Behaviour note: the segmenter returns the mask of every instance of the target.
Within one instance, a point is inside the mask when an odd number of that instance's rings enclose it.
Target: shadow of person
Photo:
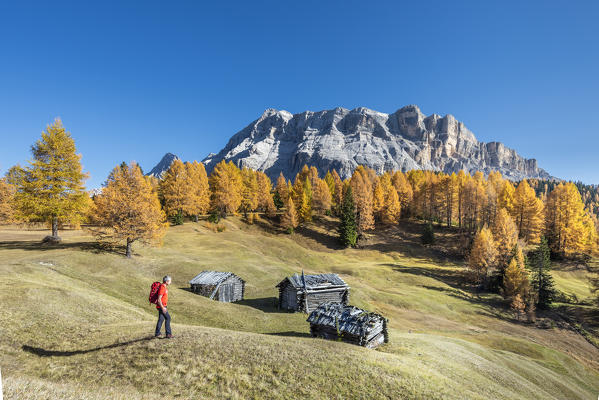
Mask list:
[[[127,346],[139,342],[153,340],[155,336],[150,336],[148,337],[140,338],[132,340],[125,342],[114,343],[114,344],[83,350],[73,350],[69,351],[57,350],[47,350],[45,349],[27,345],[23,345],[22,348],[24,351],[41,357],[67,357],[81,354],[85,354],[106,349],[109,349]]]

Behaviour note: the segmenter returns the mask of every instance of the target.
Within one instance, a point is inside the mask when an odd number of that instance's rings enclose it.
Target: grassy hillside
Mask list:
[[[62,232],[64,243],[58,247],[42,247],[38,244],[45,231],[0,230],[0,278],[5,284],[0,296],[5,311],[0,314],[1,366],[7,398],[32,399],[275,398],[460,398],[547,398],[590,399],[599,393],[599,350],[580,334],[562,323],[546,330],[514,320],[497,295],[477,294],[462,282],[463,266],[447,252],[420,247],[409,230],[385,232],[385,239],[371,238],[362,249],[336,250],[327,221],[290,236],[270,232],[268,227],[250,226],[234,218],[228,218],[225,232],[215,233],[199,222],[171,228],[160,248],[135,247],[135,258],[128,259],[107,249],[98,248],[83,231]],[[303,268],[307,273],[336,272],[351,285],[350,303],[383,314],[390,319],[390,343],[374,351],[343,343],[310,338],[305,314],[280,313],[276,308],[276,282]],[[234,304],[220,304],[187,291],[187,281],[203,269],[231,270],[247,280],[246,301]],[[168,300],[176,336],[175,340],[151,340],[156,314],[146,300],[150,283],[167,273],[174,277]],[[556,281],[563,290],[588,296],[581,271],[555,271]],[[451,242],[441,231],[438,240]]]

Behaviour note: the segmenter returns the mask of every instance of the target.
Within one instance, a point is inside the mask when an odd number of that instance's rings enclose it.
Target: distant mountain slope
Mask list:
[[[516,180],[524,178],[551,178],[546,171],[538,167],[536,159],[527,159],[498,142],[483,143],[478,141],[470,130],[451,115],[441,116],[434,114],[426,117],[415,104],[402,108],[391,115],[361,107],[351,110],[340,108],[316,112],[307,111],[297,114],[271,109],[266,110],[261,117],[233,136],[225,147],[217,154],[211,154],[203,161],[209,171],[221,160],[232,160],[238,165],[264,171],[273,179],[282,171],[287,178],[291,178],[306,164],[316,166],[322,173],[330,169],[336,169],[342,178],[349,177],[357,165],[365,165],[381,173],[386,170],[425,169],[452,172],[462,169],[470,172],[481,171],[487,174],[492,171],[498,171],[508,178]]]
[[[150,172],[145,175],[161,178],[164,172],[168,170],[174,160],[179,159],[177,156],[171,153],[166,153],[163,157],[158,164],[155,165]]]

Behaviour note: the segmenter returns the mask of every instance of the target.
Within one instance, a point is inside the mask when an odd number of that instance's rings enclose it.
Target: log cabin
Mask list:
[[[203,271],[190,281],[191,291],[214,300],[225,302],[233,302],[243,300],[245,289],[245,281],[238,276],[230,272],[210,271]]]
[[[334,303],[348,304],[350,287],[336,274],[303,275],[296,274],[286,278],[276,286],[279,290],[279,308],[283,310],[294,311],[300,311],[308,313],[317,308],[320,304],[333,302]]]

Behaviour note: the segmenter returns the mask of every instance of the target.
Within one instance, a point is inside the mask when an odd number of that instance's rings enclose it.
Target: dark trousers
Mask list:
[[[156,336],[160,335],[161,329],[163,322],[164,320],[165,322],[165,330],[167,335],[172,334],[170,324],[171,319],[170,315],[168,311],[164,312],[160,309],[158,309],[158,319],[155,332],[155,336]]]

